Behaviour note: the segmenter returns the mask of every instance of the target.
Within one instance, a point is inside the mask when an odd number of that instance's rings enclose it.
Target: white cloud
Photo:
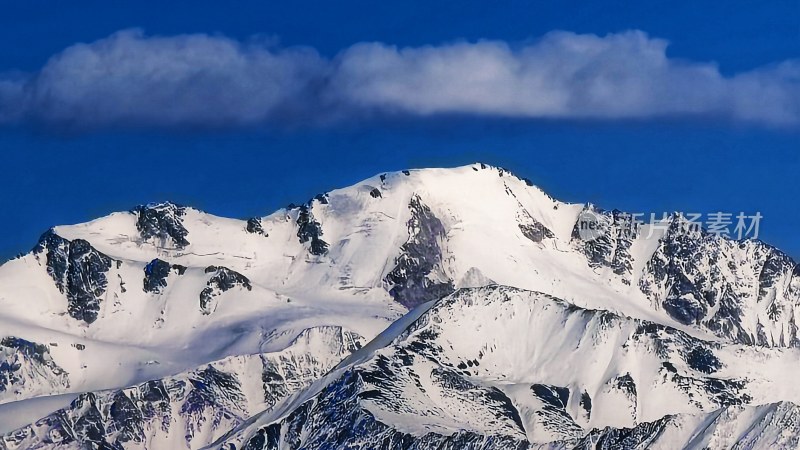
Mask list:
[[[275,50],[255,44],[245,45],[224,37],[201,35],[186,35],[171,37],[145,37],[139,30],[126,30],[90,44],[76,44],[53,57],[14,94],[13,85],[7,89],[19,103],[16,116],[7,113],[10,119],[22,117],[53,124],[93,127],[108,125],[201,126],[220,126],[257,123],[293,114],[295,108],[308,103],[309,88],[327,65],[314,50],[301,48]]]
[[[462,42],[433,46],[399,48],[379,43],[358,43],[329,60],[306,48],[276,48],[261,43],[243,44],[221,36],[195,35],[150,38],[135,30],[126,30],[90,44],[77,44],[52,57],[39,72],[26,78],[0,75],[0,122],[29,121],[75,127],[129,126],[231,126],[281,122],[345,120],[363,115],[402,114],[420,117],[447,114],[533,118],[579,118],[610,119],[672,117],[703,117],[781,126],[800,125],[800,62],[790,61],[724,77],[714,63],[685,61],[666,57],[667,42],[636,31],[600,36],[553,31],[538,40],[515,45],[499,41]]]

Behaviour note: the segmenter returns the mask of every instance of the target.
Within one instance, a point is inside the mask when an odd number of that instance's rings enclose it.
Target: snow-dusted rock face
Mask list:
[[[419,196],[413,196],[409,205],[411,216],[408,222],[409,238],[401,247],[401,254],[396,260],[396,266],[387,274],[386,279],[392,286],[389,292],[392,297],[402,305],[411,308],[428,301],[436,299],[448,294],[453,291],[452,281],[446,279],[441,267],[443,254],[440,244],[446,237],[446,232],[440,220],[433,215],[429,207],[423,204]]]
[[[298,228],[297,233],[300,243],[309,243],[309,252],[313,255],[322,255],[326,253],[328,248],[328,243],[321,238],[322,234],[320,223],[316,221],[308,206],[304,205],[297,208],[297,216],[296,223]]]
[[[52,278],[61,293],[65,295],[68,302],[67,311],[73,318],[90,323],[96,320],[100,308],[99,304],[108,284],[107,274],[112,264],[112,259],[94,249],[89,242],[79,239],[72,241],[64,239],[53,232],[49,231],[42,236],[33,253],[38,257],[42,255],[46,262],[47,272]]]
[[[591,214],[596,220],[597,228],[596,232],[598,236],[593,239],[586,239],[582,237],[580,227],[582,223],[579,219],[576,223],[571,237],[578,250],[585,255],[590,266],[594,268],[603,267],[609,267],[615,275],[619,276],[623,283],[629,284],[632,273],[632,262],[633,258],[630,252],[634,241],[636,228],[631,215],[625,214],[617,210],[611,211],[602,211],[591,205],[587,205],[580,214]]]
[[[68,374],[52,360],[49,347],[45,345],[10,336],[0,338],[0,400],[23,398],[28,395],[46,395],[61,386],[69,386]]]
[[[186,212],[186,208],[172,203],[160,203],[137,206],[133,211],[136,215],[136,227],[139,232],[142,239],[147,240],[155,239],[159,241],[161,246],[163,246],[169,243],[179,248],[187,247],[190,243],[187,239],[188,231],[183,224],[183,217]]]
[[[144,269],[145,275],[143,281],[143,288],[145,292],[157,294],[161,294],[168,285],[168,279],[170,274],[183,275],[186,270],[185,266],[174,264],[170,264],[167,262],[156,258],[146,265]]]
[[[689,229],[682,218],[677,215],[671,218],[668,228],[658,247],[645,266],[640,282],[640,289],[649,297],[656,307],[661,306],[676,322],[705,328],[720,337],[737,342],[765,346],[798,347],[798,337],[796,308],[800,301],[800,278],[797,264],[785,254],[761,242],[755,241],[736,242],[710,234],[701,229]]]
[[[250,233],[259,234],[268,237],[263,228],[260,218],[251,218],[247,220],[245,229]]]
[[[226,219],[172,203],[151,203],[82,224],[53,227],[31,252],[0,266],[0,340],[17,343],[0,349],[0,432],[29,429],[1,445],[22,449],[34,441],[46,448],[107,444],[115,448],[202,447],[227,433],[238,449],[247,441],[258,449],[270,442],[324,448],[322,435],[345,445],[356,441],[366,448],[517,448],[585,445],[587,437],[645,435],[660,423],[671,430],[667,417],[696,418],[729,410],[737,427],[758,422],[749,412],[767,404],[799,401],[789,379],[799,351],[800,268],[789,256],[759,241],[732,241],[689,226],[680,214],[639,228],[625,212],[557,201],[528,181],[500,168],[479,164],[452,169],[423,169],[380,174],[349,187],[315,195],[311,200],[247,220]],[[333,372],[286,402],[279,400],[316,380],[339,361],[329,360],[304,376],[299,369],[275,375],[259,363],[261,355],[285,352],[306,329],[347,329],[369,341],[387,329],[407,331],[372,343]],[[115,411],[157,411],[162,400],[169,403],[169,431],[154,431],[165,413],[115,423]],[[144,393],[151,383],[182,387],[149,404]],[[326,420],[308,421],[308,414],[352,424],[362,435],[333,430]],[[318,360],[331,350],[310,346],[292,358]],[[260,379],[274,387],[254,396],[247,386]],[[41,437],[58,428],[69,444],[56,444]],[[592,230],[582,228],[586,215],[594,221]],[[33,426],[44,416],[54,426]],[[220,361],[249,361],[222,367]]]
[[[252,289],[249,279],[243,275],[230,269],[223,267],[210,266],[205,269],[205,273],[212,274],[208,280],[205,287],[200,293],[200,307],[204,314],[211,314],[216,308],[215,296],[216,297],[227,291],[237,287],[251,291]]]

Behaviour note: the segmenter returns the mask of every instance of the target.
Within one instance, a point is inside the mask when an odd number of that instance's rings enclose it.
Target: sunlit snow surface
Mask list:
[[[0,266],[0,431],[7,431],[0,448],[200,448],[208,445],[241,448],[595,448],[729,448],[741,441],[741,448],[797,447],[799,390],[794,387],[794,371],[800,361],[796,306],[800,298],[800,274],[791,258],[758,241],[735,242],[683,228],[679,214],[662,222],[651,238],[624,235],[625,218],[591,205],[561,203],[504,169],[478,164],[454,169],[429,169],[383,174],[260,218],[233,220],[170,204],[148,205],[83,224],[55,227],[32,252]],[[575,228],[578,215],[587,208],[603,217],[606,234],[593,242],[580,239]]]

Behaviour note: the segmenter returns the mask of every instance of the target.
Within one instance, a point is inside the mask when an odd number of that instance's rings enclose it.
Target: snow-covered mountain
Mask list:
[[[331,191],[263,217],[241,220],[227,219],[169,203],[145,205],[83,224],[53,227],[30,252],[0,267],[0,432],[5,432],[0,449],[35,448],[367,448],[706,448],[728,448],[741,441],[743,448],[796,447],[800,390],[792,386],[793,370],[800,361],[800,269],[789,256],[757,240],[734,241],[695,228],[679,214],[643,227],[631,227],[631,216],[590,205],[562,203],[504,169],[477,164],[453,169],[429,169],[380,174],[348,188]],[[588,240],[579,230],[579,216],[595,216],[600,230]]]
[[[356,353],[335,370],[279,408],[265,412],[215,444],[225,448],[325,449],[330,448],[580,448],[599,441],[618,442],[625,436],[630,444],[649,445],[649,440],[663,439],[663,448],[693,447],[704,448],[715,438],[711,430],[701,437],[677,424],[716,420],[715,415],[731,415],[747,429],[763,418],[757,414],[738,416],[741,405],[800,401],[800,392],[792,387],[791,375],[800,355],[796,349],[772,349],[704,340],[667,326],[603,311],[583,309],[548,295],[502,286],[464,289],[422,307],[402,325],[380,339],[385,345]],[[772,428],[760,434],[754,432],[748,439],[761,446],[799,441],[800,435],[772,437]],[[797,431],[800,424],[793,404],[779,425]],[[667,437],[661,435],[673,427],[681,428]]]

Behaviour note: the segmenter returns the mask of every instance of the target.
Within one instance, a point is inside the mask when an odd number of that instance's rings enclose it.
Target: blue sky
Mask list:
[[[762,212],[761,238],[800,257],[797,173],[800,165],[800,3],[772,1],[769,8],[747,1],[729,2],[722,12],[717,2],[402,2],[237,2],[235,10],[212,2],[6,2],[0,23],[0,113],[0,145],[4,161],[0,183],[0,258],[31,249],[40,233],[52,225],[84,221],[145,202],[169,199],[225,216],[242,217],[267,214],[277,208],[384,171],[427,166],[454,166],[480,161],[503,166],[532,180],[557,198],[631,211]]]

